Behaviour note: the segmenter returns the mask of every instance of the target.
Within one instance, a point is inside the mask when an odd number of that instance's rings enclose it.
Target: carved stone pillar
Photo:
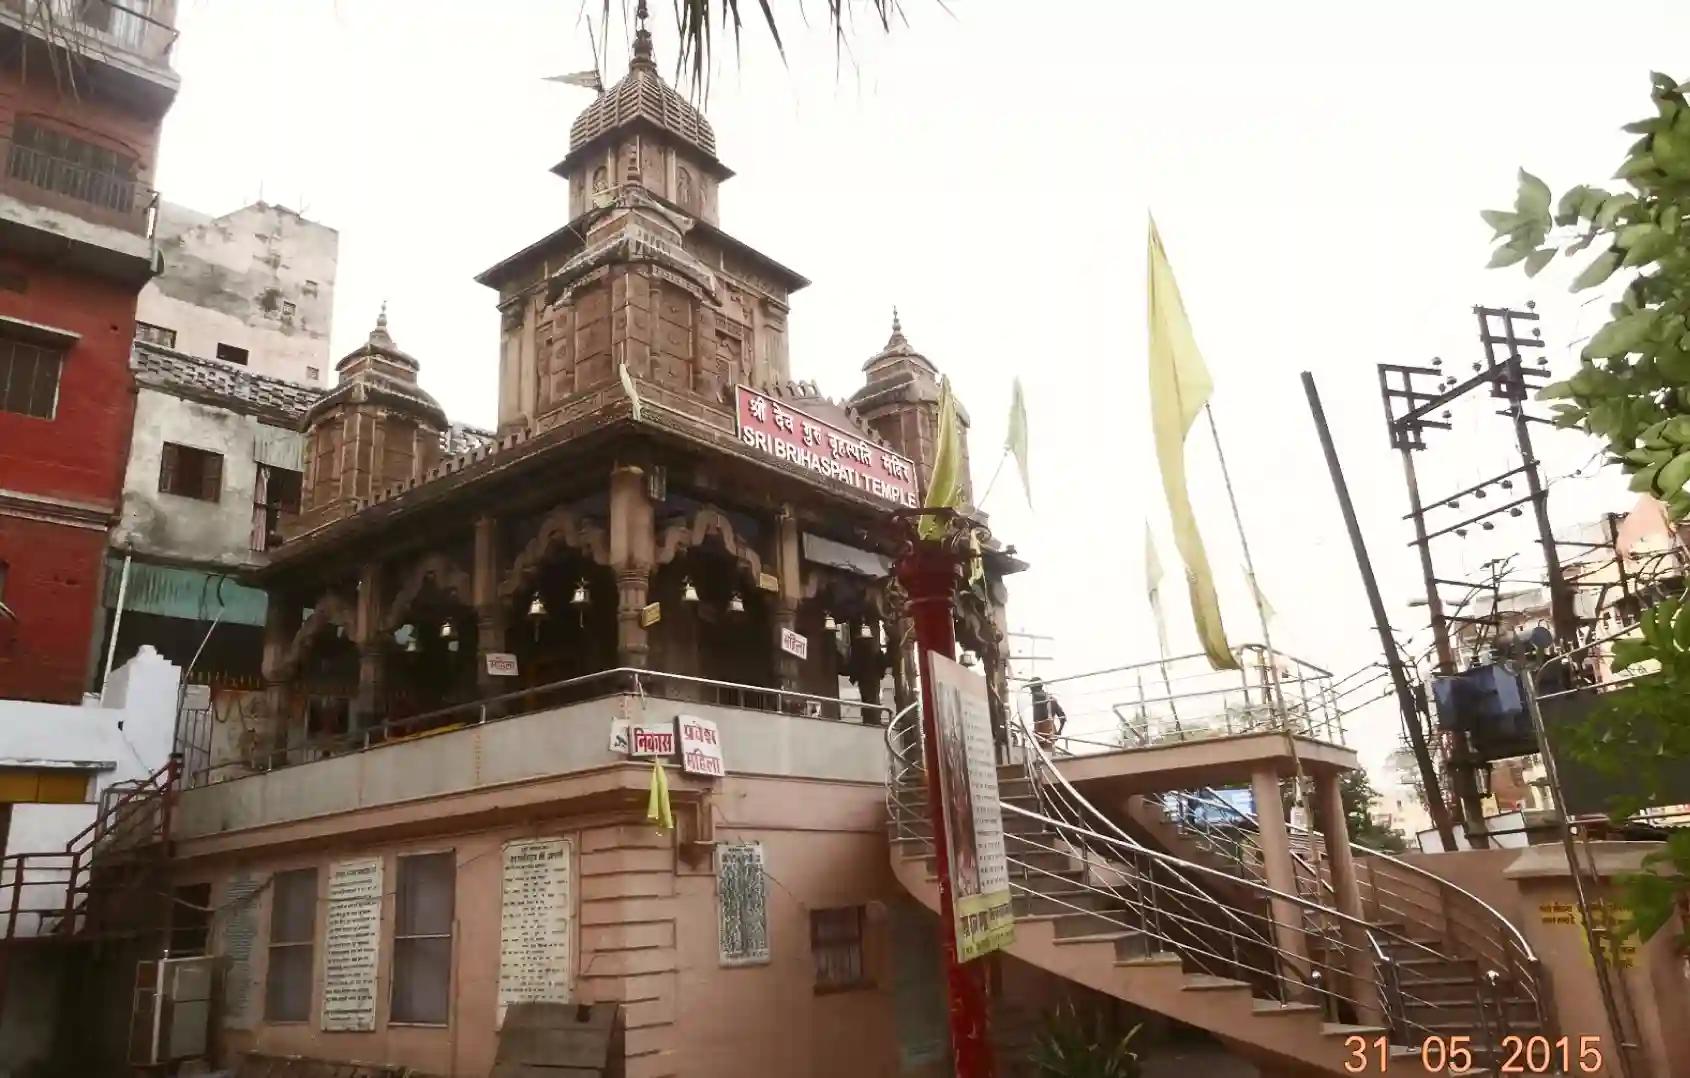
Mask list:
[[[896,714],[915,702],[915,641],[914,626],[909,615],[907,593],[895,576],[889,579],[884,592],[883,608],[886,619],[888,643],[888,654],[893,680],[893,707]]]
[[[609,544],[611,565],[615,573],[618,592],[617,625],[618,665],[641,668],[646,667],[650,650],[646,630],[640,623],[641,613],[647,602],[655,551],[654,511],[647,488],[644,470],[635,465],[619,465],[613,468],[610,480],[609,516],[610,520]]]
[[[512,689],[505,679],[491,677],[487,671],[487,654],[505,651],[506,612],[498,593],[500,574],[498,555],[499,521],[490,514],[482,514],[475,522],[472,574],[472,599],[477,625],[477,684],[483,698]]]
[[[382,708],[386,658],[385,635],[382,625],[383,598],[380,594],[381,574],[380,563],[372,561],[364,565],[360,575],[353,638],[359,653],[359,685],[352,709],[352,722],[355,729],[361,729],[379,721]]]
[[[776,674],[780,688],[795,690],[800,682],[799,659],[785,651],[781,646],[783,631],[796,631],[798,608],[802,595],[800,537],[797,519],[790,504],[783,505],[778,517],[775,540],[775,564],[778,586],[775,599],[771,646],[774,650]]]

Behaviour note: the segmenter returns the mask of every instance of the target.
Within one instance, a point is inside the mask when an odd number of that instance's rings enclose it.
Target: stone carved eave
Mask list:
[[[620,263],[650,263],[680,275],[706,296],[715,296],[717,279],[708,266],[685,250],[679,243],[666,239],[647,229],[630,224],[614,235],[589,247],[550,275],[547,282],[547,303],[554,303],[566,297],[590,274],[602,267]]]
[[[595,407],[541,433],[520,432],[441,463],[424,478],[383,492],[375,499],[357,501],[357,512],[290,539],[271,554],[268,563],[253,570],[252,579],[265,580],[307,572],[344,553],[344,548],[394,531],[421,512],[442,512],[485,496],[489,483],[506,481],[530,468],[553,467],[560,456],[588,452],[619,435],[634,434],[671,441],[691,452],[702,451],[808,490],[808,497],[795,491],[785,496],[807,502],[826,502],[828,515],[842,521],[854,515],[867,528],[892,506],[867,494],[822,482],[814,474],[746,450],[737,437],[731,412],[711,408],[713,424],[657,404],[660,388],[641,381],[640,392],[648,400],[641,420],[635,423],[620,385],[606,388]]]

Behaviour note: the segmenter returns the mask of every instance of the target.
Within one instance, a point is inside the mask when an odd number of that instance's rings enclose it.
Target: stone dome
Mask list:
[[[642,27],[636,35],[633,57],[627,74],[576,118],[570,131],[570,153],[572,157],[579,150],[607,133],[629,124],[645,122],[673,135],[700,150],[712,160],[716,157],[715,135],[704,115],[662,78],[653,59],[651,34]]]

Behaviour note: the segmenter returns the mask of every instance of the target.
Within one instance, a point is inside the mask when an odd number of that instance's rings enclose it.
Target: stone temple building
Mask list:
[[[305,412],[301,511],[251,578],[269,592],[264,705],[233,754],[188,745],[189,774],[174,819],[174,883],[186,901],[220,910],[204,944],[229,963],[218,1017],[228,1059],[247,1053],[389,1061],[429,1074],[488,1074],[510,1003],[620,1003],[617,1051],[628,1075],[743,1073],[745,1036],[765,1041],[773,1074],[863,1074],[896,1072],[889,876],[884,833],[885,721],[913,696],[913,638],[888,570],[897,547],[888,512],[918,505],[935,456],[941,373],[908,341],[897,319],[849,400],[833,400],[795,374],[787,343],[791,297],[810,282],[721,227],[717,188],[730,177],[707,119],[659,76],[649,33],[639,30],[627,75],[577,117],[557,172],[569,185],[569,220],[480,274],[501,311],[498,425],[492,442],[455,455],[442,448],[446,413],[418,381],[429,354],[383,316],[365,343],[337,363],[338,384]],[[712,722],[726,775],[671,770],[677,831],[666,835],[645,821],[652,760],[630,757],[629,728]],[[550,893],[553,936],[512,957],[512,850],[532,848],[562,863]],[[997,547],[986,552],[991,603],[959,627],[964,646],[979,654],[1002,645],[1003,576],[1022,566]],[[380,911],[358,942],[345,938],[350,880],[375,878]],[[837,1051],[871,1032],[873,1061]]]

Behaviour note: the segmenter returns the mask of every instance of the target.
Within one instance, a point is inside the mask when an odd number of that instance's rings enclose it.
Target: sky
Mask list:
[[[1147,211],[1155,214],[1216,387],[1212,406],[1279,647],[1342,675],[1382,657],[1298,377],[1316,375],[1395,629],[1427,640],[1400,466],[1386,439],[1375,365],[1443,359],[1458,374],[1481,356],[1472,307],[1537,303],[1554,372],[1569,373],[1609,297],[1571,296],[1560,259],[1532,282],[1516,270],[1486,271],[1490,236],[1477,211],[1510,206],[1522,164],[1560,190],[1611,176],[1631,138],[1618,127],[1648,112],[1648,71],[1681,62],[1690,5],[1633,0],[1630,22],[1650,29],[1618,49],[1584,47],[1590,5],[1553,0],[1383,5],[1317,0],[1204,0],[1174,5],[902,0],[905,19],[889,34],[859,15],[844,57],[814,8],[811,26],[786,9],[784,62],[760,26],[747,26],[739,56],[724,48],[704,103],[732,178],[721,191],[721,226],[816,283],[793,298],[792,372],[843,398],[861,385],[861,364],[884,344],[895,304],[910,342],[948,373],[971,414],[974,482],[983,489],[1001,455],[1012,379],[1023,380],[1030,415],[1033,506],[1026,503],[1010,466],[983,504],[995,533],[1033,565],[1011,583],[1011,628],[1053,636],[1041,674],[1078,673],[1155,658],[1155,634],[1144,595],[1144,521],[1158,532],[1174,651],[1196,650],[1148,429],[1144,266]],[[495,4],[353,0],[182,0],[175,62],[183,88],[166,122],[157,183],[167,199],[218,214],[264,197],[340,230],[333,354],[360,344],[386,300],[395,339],[422,362],[421,382],[459,421],[494,424],[498,318],[475,274],[566,222],[567,184],[547,171],[568,149],[568,127],[592,92],[541,80],[593,66],[580,0],[502,0]],[[1238,539],[1205,427],[1188,444],[1193,490],[1233,642],[1260,638]],[[1631,507],[1622,480],[1588,462],[1596,446],[1579,434],[1534,427],[1558,527]],[[1477,403],[1416,462],[1428,498],[1514,466],[1511,427]],[[1486,560],[1531,546],[1530,516],[1435,546],[1441,576],[1470,578]],[[1384,701],[1351,716],[1351,737],[1371,765],[1397,745],[1396,712]],[[652,20],[660,66],[673,64],[677,42],[667,3]],[[613,10],[607,78],[625,71],[627,26]]]

